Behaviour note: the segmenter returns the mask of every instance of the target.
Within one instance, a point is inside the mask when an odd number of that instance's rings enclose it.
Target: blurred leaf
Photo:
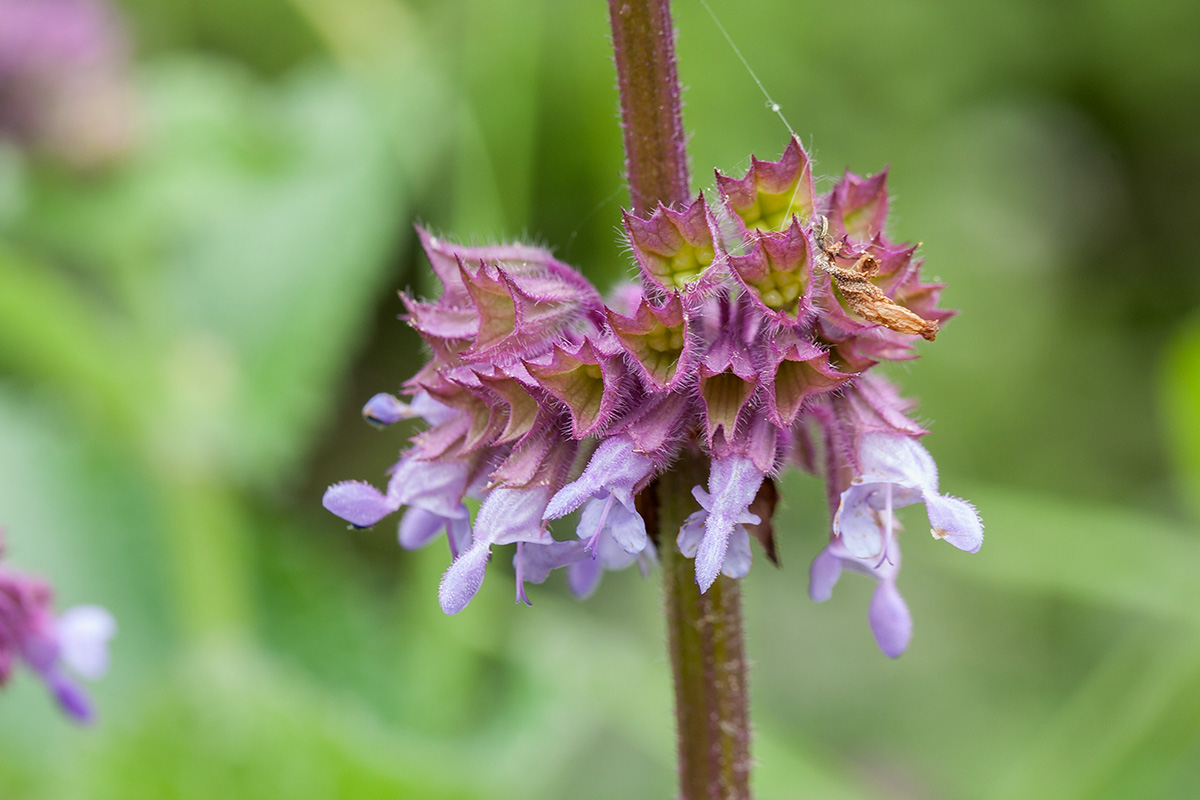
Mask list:
[[[460,10],[462,38],[455,54],[462,68],[465,97],[459,111],[459,144],[454,160],[454,208],[447,228],[460,238],[513,239],[530,216],[531,206],[530,190],[535,168],[535,121],[538,109],[537,69],[542,52],[542,40],[546,11],[542,0],[513,5],[496,4],[493,0],[468,0]]]
[[[1200,606],[1197,602],[1195,575],[1200,566],[1200,538],[1190,526],[1147,512],[1092,503],[1083,504],[996,488],[974,488],[966,494],[978,507],[987,527],[987,539],[981,553],[966,559],[949,547],[940,548],[935,564],[964,580],[983,579],[1010,589],[1056,595],[1098,606],[1146,614],[1169,622],[1186,623],[1192,636],[1200,629]]]
[[[200,65],[183,65],[160,73],[156,87],[164,142],[193,142],[178,149],[168,170],[179,176],[174,233],[164,294],[179,328],[176,348],[165,366],[182,418],[166,420],[162,435],[171,438],[184,425],[205,437],[224,436],[222,458],[250,481],[272,481],[305,448],[306,434],[328,405],[333,380],[346,369],[341,360],[364,321],[362,311],[380,291],[394,244],[408,234],[406,206],[388,140],[352,83],[325,72],[297,76],[277,98]],[[218,131],[243,118],[249,125],[224,138]]]
[[[1200,671],[1200,640],[1193,635],[1177,641],[1154,630],[1130,637],[1116,646],[1080,687],[1048,727],[1038,732],[1024,756],[1006,771],[1005,777],[982,796],[998,799],[1040,797],[1072,800],[1076,798],[1167,797],[1157,791],[1172,768],[1188,763],[1181,753],[1200,720],[1200,694],[1196,689]],[[1150,756],[1156,766],[1155,787],[1142,785],[1140,792],[1129,793],[1131,786],[1120,786],[1121,775],[1137,776],[1139,758],[1130,759],[1150,743],[1142,757]],[[1184,734],[1155,742],[1156,731],[1174,730]]]
[[[22,255],[0,244],[0,354],[0,366],[27,379],[46,382],[58,387],[71,411],[89,413],[95,421],[118,424],[128,433],[136,396],[145,383],[138,379],[133,356],[138,346],[118,320],[103,312],[88,296],[36,258]]]
[[[1179,330],[1166,359],[1163,376],[1163,404],[1166,417],[1165,426],[1170,435],[1162,437],[1179,468],[1180,486],[1196,517],[1200,520],[1200,322],[1194,320]]]
[[[347,75],[352,75],[369,94],[369,102],[394,140],[406,188],[413,194],[431,178],[442,178],[435,155],[444,147],[460,96],[442,74],[449,68],[453,51],[439,50],[439,43],[407,3],[396,0],[290,0],[322,40]],[[461,24],[461,15],[454,17],[455,29]],[[452,4],[439,5],[458,13]],[[445,181],[437,181],[438,190],[445,188]]]
[[[248,650],[209,650],[169,685],[150,691],[138,704],[145,710],[92,749],[74,787],[55,800],[71,798],[137,800],[221,798],[253,800],[276,797],[300,800],[313,798],[446,800],[487,796],[476,773],[453,768],[454,756],[445,743],[433,743],[381,727],[366,709],[322,693]]]
[[[93,377],[112,396],[110,407],[137,407],[152,458],[194,470],[234,470],[242,481],[271,484],[288,472],[308,443],[307,433],[326,410],[351,343],[368,321],[363,313],[383,291],[397,244],[410,235],[408,202],[399,165],[431,165],[430,153],[410,149],[438,146],[436,116],[426,116],[419,134],[407,139],[381,121],[357,83],[322,68],[295,75],[277,89],[217,61],[192,59],[161,63],[148,71],[146,101],[149,130],[145,149],[123,173],[96,184],[82,184],[49,173],[33,184],[33,203],[17,231],[97,270],[102,278],[115,280],[127,317],[113,320],[117,327],[140,332],[142,349],[94,353],[104,341],[100,316],[65,278],[10,267],[7,325],[23,324],[9,359],[34,356],[27,369],[63,367],[46,376],[63,384]],[[158,377],[154,392],[120,377],[118,358],[139,360],[138,368]]]

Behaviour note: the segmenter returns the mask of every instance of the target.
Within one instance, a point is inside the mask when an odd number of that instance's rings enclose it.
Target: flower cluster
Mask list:
[[[4,137],[84,171],[105,167],[123,157],[135,143],[135,103],[130,64],[130,48],[124,25],[109,0],[0,0],[0,138]]]
[[[116,631],[115,621],[105,609],[97,606],[76,606],[56,617],[53,613],[53,591],[44,581],[0,567],[0,688],[7,684],[18,661],[24,662],[49,688],[64,711],[75,721],[86,723],[92,720],[93,712],[89,697],[67,674],[67,668],[88,679],[98,679],[106,672],[108,663],[107,641]]]
[[[866,372],[879,361],[915,358],[914,336],[932,340],[950,313],[936,308],[942,285],[922,282],[915,247],[891,242],[882,231],[889,206],[884,173],[867,179],[848,173],[825,195],[815,193],[809,158],[794,138],[778,162],[757,161],[740,180],[717,174],[715,204],[700,196],[685,208],[658,207],[646,220],[626,213],[624,226],[641,281],[619,289],[608,303],[580,274],[541,248],[519,245],[464,247],[418,231],[443,293],[433,302],[405,296],[409,322],[430,346],[432,361],[404,385],[409,403],[384,393],[369,400],[363,415],[377,425],[418,417],[429,423],[392,469],[386,492],[362,482],[340,482],[325,492],[324,507],[356,526],[369,526],[405,506],[399,541],[411,549],[446,531],[453,560],[440,586],[440,602],[447,614],[461,612],[480,587],[493,546],[516,544],[517,598],[526,601],[524,585],[563,567],[576,594],[592,592],[604,569],[653,565],[656,546],[638,509],[637,496],[678,459],[703,459],[708,465],[707,486],[692,490],[700,508],[678,531],[678,548],[695,561],[696,581],[706,591],[720,574],[741,578],[751,567],[750,535],[760,536],[772,552],[763,517],[773,510],[773,477],[788,464],[824,474],[833,520],[830,543],[812,565],[811,595],[823,601],[844,567],[865,573],[879,583],[868,617],[883,652],[896,657],[908,642],[912,622],[895,585],[899,556],[893,509],[923,501],[935,536],[973,553],[982,543],[982,524],[969,503],[938,493],[936,468],[918,439],[926,432],[906,416],[908,406],[885,381]],[[575,540],[555,540],[546,523],[581,509]],[[482,501],[472,527],[466,498]]]

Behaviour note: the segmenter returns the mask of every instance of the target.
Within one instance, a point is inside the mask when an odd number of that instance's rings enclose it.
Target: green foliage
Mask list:
[[[443,618],[434,599],[445,549],[399,555],[389,531],[347,533],[317,506],[326,481],[375,475],[404,437],[365,430],[355,408],[414,370],[418,341],[396,319],[395,289],[425,284],[408,225],[413,218],[467,239],[538,238],[604,285],[630,273],[614,231],[625,197],[604,4],[318,0],[163,4],[131,0],[125,5],[145,54],[137,69],[141,141],[128,161],[101,175],[77,176],[0,144],[0,512],[13,562],[54,578],[62,603],[103,602],[120,620],[112,674],[95,689],[101,717],[94,731],[71,730],[33,680],[20,676],[0,700],[0,796],[6,800],[228,797],[598,798],[667,796],[673,784],[670,697],[656,585],[633,574],[611,575],[588,605],[575,604],[557,581],[532,593],[533,609],[514,608],[499,568],[465,615]],[[838,4],[801,11],[779,0],[709,1],[828,175],[892,165],[896,237],[925,241],[926,270],[948,281],[947,303],[964,311],[897,381],[921,398],[945,490],[975,500],[989,529],[984,550],[970,557],[928,540],[920,513],[908,517],[902,586],[918,626],[910,653],[892,663],[877,654],[865,621],[869,583],[847,575],[827,605],[808,602],[806,565],[826,537],[824,500],[811,482],[789,479],[778,524],[783,570],[760,558],[745,586],[761,798],[1176,798],[1200,785],[1200,611],[1192,577],[1200,567],[1200,337],[1197,333],[1196,207],[1200,151],[1180,112],[1197,107],[1196,8],[1173,3],[1071,7]],[[678,4],[680,52],[695,185],[781,150],[787,136],[699,4]]]

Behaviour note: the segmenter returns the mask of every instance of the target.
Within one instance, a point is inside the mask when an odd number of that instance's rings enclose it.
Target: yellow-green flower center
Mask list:
[[[668,260],[669,280],[678,288],[682,288],[698,279],[705,269],[713,262],[715,255],[712,245],[704,245],[696,246],[689,243],[684,243],[681,249]]]
[[[776,311],[789,310],[794,313],[798,306],[797,300],[804,290],[799,270],[782,271],[771,268],[764,279],[753,284],[762,302],[769,308]]]
[[[753,204],[745,209],[739,209],[738,212],[747,228],[769,231],[780,231],[788,226],[793,215],[797,215],[802,223],[806,222],[811,210],[806,198],[793,188],[785,192],[777,194],[759,191]]]

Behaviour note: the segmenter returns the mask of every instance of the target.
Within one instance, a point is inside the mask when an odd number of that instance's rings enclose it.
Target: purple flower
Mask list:
[[[637,518],[644,536],[645,527],[634,506],[634,495],[651,477],[655,468],[655,460],[638,451],[635,441],[626,434],[607,439],[595,450],[587,467],[578,479],[566,485],[554,495],[546,509],[546,519],[557,519],[577,509],[587,501],[607,503],[610,507],[614,499],[621,505],[624,514]]]
[[[492,546],[516,543],[548,544],[553,541],[545,528],[542,517],[549,499],[549,487],[535,487],[528,489],[497,488],[490,493],[480,509],[471,546],[455,559],[443,577],[439,590],[439,601],[446,614],[455,614],[465,608],[481,586]]]
[[[384,517],[407,505],[419,508],[447,520],[467,517],[467,512],[462,500],[466,492],[472,464],[465,460],[443,460],[427,461],[412,452],[401,459],[393,469],[386,494],[365,482],[349,481],[333,485],[325,493],[323,504],[327,509],[359,528],[372,527]]]
[[[967,552],[978,552],[983,542],[983,526],[973,506],[966,501],[947,495],[938,494],[937,466],[924,447],[908,436],[880,432],[863,435],[859,451],[860,472],[842,495],[834,520],[834,531],[841,539],[847,551],[859,558],[873,558],[885,550],[886,538],[876,515],[884,509],[898,508],[920,502],[925,504],[934,538],[942,539]]]
[[[585,511],[577,531],[577,539],[544,543],[519,543],[514,562],[518,585],[517,601],[530,604],[524,590],[524,583],[543,583],[552,570],[565,567],[569,586],[573,594],[581,599],[590,596],[598,586],[604,570],[624,570],[635,562],[645,576],[656,563],[656,553],[653,543],[646,537],[644,525],[638,518],[625,517],[625,531],[620,530],[622,523],[612,524],[611,518],[606,525],[601,518],[602,513]]]
[[[916,440],[925,432],[905,416],[910,407],[882,378],[859,379],[852,388],[815,409],[825,431],[833,527],[830,545],[812,562],[810,594],[817,602],[826,600],[844,567],[874,578],[878,584],[869,609],[869,623],[880,647],[890,658],[900,656],[911,638],[911,616],[895,585],[901,560],[894,509],[920,502],[925,504],[935,538],[943,538],[967,552],[976,552],[982,544],[983,526],[973,507],[965,501],[938,493],[937,471],[931,455]]]
[[[761,523],[758,516],[747,512],[740,515],[725,537],[709,539],[709,543],[724,541],[726,550],[718,556],[712,555],[717,547],[710,545],[700,563],[716,565],[720,573],[732,578],[742,578],[748,573],[752,563],[749,534],[744,525]],[[707,526],[710,516],[706,509],[692,513],[686,520],[677,537],[677,545],[682,555],[695,559],[707,536]],[[715,574],[704,584],[698,573],[697,581],[705,591],[715,578]]]
[[[409,323],[430,347],[431,361],[403,386],[413,402],[376,394],[363,410],[368,422],[381,426],[420,415],[428,424],[394,468],[386,492],[360,482],[336,483],[324,496],[327,509],[362,528],[407,505],[399,536],[404,547],[419,547],[446,530],[453,558],[438,593],[446,613],[461,612],[481,587],[494,548],[514,543],[518,601],[527,602],[526,587],[563,568],[576,595],[589,595],[606,569],[654,565],[655,549],[637,498],[678,459],[708,464],[708,485],[692,491],[700,507],[678,530],[657,532],[695,560],[696,583],[706,592],[719,577],[742,578],[752,564],[751,534],[772,549],[774,493],[756,505],[762,486],[789,462],[825,476],[834,521],[830,542],[813,567],[813,597],[825,598],[843,567],[868,574],[879,583],[869,616],[883,651],[898,656],[910,638],[911,620],[894,584],[900,561],[892,510],[924,502],[935,535],[973,553],[982,541],[982,525],[970,504],[939,492],[936,467],[917,439],[926,432],[907,417],[912,405],[867,371],[881,361],[915,358],[918,336],[930,338],[952,314],[936,307],[942,285],[922,282],[915,247],[889,241],[883,231],[889,201],[884,174],[863,178],[848,172],[829,194],[816,194],[809,157],[794,139],[777,162],[754,160],[744,178],[717,175],[716,199],[700,196],[681,208],[657,207],[645,218],[626,213],[622,220],[641,284],[620,286],[607,304],[579,273],[541,248],[521,244],[463,247],[419,229],[422,244],[443,290],[434,300],[405,297]],[[553,538],[548,523],[578,511],[574,537]],[[483,500],[473,527],[462,499],[469,495]],[[812,433],[821,433],[825,448],[813,448]]]
[[[7,683],[16,662],[22,661],[44,682],[68,716],[80,723],[88,723],[95,717],[88,695],[69,677],[71,672],[95,681],[104,675],[108,666],[108,640],[116,633],[116,623],[108,611],[98,606],[75,606],[56,618],[52,612],[53,594],[47,583],[0,567],[0,687]]]
[[[896,579],[900,565],[900,552],[892,523],[886,523],[885,545],[881,554],[867,558],[860,558],[849,552],[838,539],[833,541],[815,558],[810,571],[810,597],[817,602],[828,601],[844,567],[873,578],[877,584],[869,606],[868,621],[880,649],[891,658],[898,658],[908,646],[912,632],[912,621],[908,608],[896,587]],[[892,514],[889,507],[884,513]]]
[[[743,525],[761,523],[761,519],[748,511],[765,477],[749,458],[737,456],[713,460],[708,483],[708,493],[698,486],[693,488],[693,494],[703,510],[691,516],[680,532],[678,544],[685,556],[694,551],[696,562],[696,581],[705,592],[716,579],[717,575],[726,569],[725,563],[731,549],[731,536],[738,549],[745,540],[745,551],[734,552],[736,565],[730,568],[735,572],[740,571],[741,561],[745,562],[745,571],[730,577],[741,577],[749,568],[748,537]],[[697,545],[693,547],[695,536],[693,530],[702,522],[704,526],[704,535]]]

